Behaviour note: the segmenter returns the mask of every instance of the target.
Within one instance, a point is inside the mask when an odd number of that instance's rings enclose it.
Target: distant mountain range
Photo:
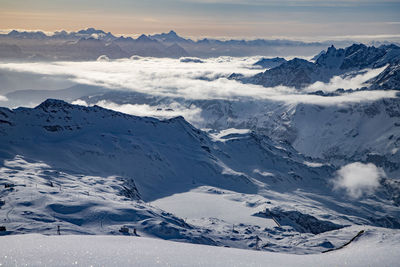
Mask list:
[[[95,60],[103,54],[110,58],[121,58],[133,56],[144,56],[177,58],[189,56],[205,58],[223,56],[247,56],[262,55],[266,56],[277,55],[284,56],[289,54],[314,55],[333,42],[306,42],[287,40],[268,40],[264,39],[248,40],[220,40],[207,38],[195,41],[178,35],[175,31],[160,34],[148,35],[143,34],[137,38],[121,36],[116,36],[109,32],[92,28],[75,32],[57,31],[50,36],[40,31],[33,32],[13,30],[6,34],[0,34],[0,59],[50,60]],[[336,45],[345,46],[352,43],[348,41],[337,41]]]

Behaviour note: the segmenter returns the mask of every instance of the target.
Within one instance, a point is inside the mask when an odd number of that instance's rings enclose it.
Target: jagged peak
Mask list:
[[[178,36],[176,32],[173,30],[171,30],[166,34],[174,36]]]
[[[366,49],[369,48],[365,45],[361,43],[359,44],[354,44],[346,48],[345,47],[345,52],[346,56],[350,55],[362,49]]]
[[[134,38],[127,36],[129,37],[121,36],[117,38],[116,37],[115,41],[132,41],[133,39]]]
[[[148,36],[144,34],[140,35],[136,40],[137,41],[156,41],[152,39]]]
[[[388,49],[400,49],[400,46],[399,46],[395,44],[385,44],[378,47],[378,48],[387,50]]]
[[[331,53],[336,51],[337,50],[333,44],[327,49],[327,53]]]

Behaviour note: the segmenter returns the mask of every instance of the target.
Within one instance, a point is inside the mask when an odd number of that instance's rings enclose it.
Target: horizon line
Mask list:
[[[22,32],[40,32],[50,37],[54,35],[55,33],[64,31],[68,33],[76,33],[83,30],[93,29],[102,31],[107,34],[109,33],[116,37],[127,37],[136,38],[142,35],[150,36],[160,34],[167,34],[173,32],[175,32],[179,37],[196,41],[205,39],[222,41],[237,40],[253,41],[254,40],[271,40],[291,41],[295,42],[296,41],[306,43],[315,43],[338,42],[363,42],[367,41],[372,42],[400,42],[400,34],[379,34],[373,35],[369,34],[361,35],[339,35],[317,36],[293,36],[293,37],[285,35],[280,36],[276,35],[272,35],[267,37],[262,37],[256,36],[252,37],[244,36],[205,36],[207,35],[199,36],[188,35],[186,36],[178,34],[177,31],[172,29],[168,31],[164,32],[138,33],[113,33],[110,31],[105,31],[99,28],[91,27],[89,27],[72,30],[60,29],[52,31],[48,31],[40,29],[13,28],[5,29],[0,29],[0,35],[6,35],[13,31]]]

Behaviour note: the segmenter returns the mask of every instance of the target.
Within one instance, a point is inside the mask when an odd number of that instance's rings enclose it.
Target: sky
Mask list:
[[[400,0],[383,0],[379,1],[365,0],[340,0],[336,1],[322,0],[174,0],[110,0],[0,0],[0,30],[17,29],[53,31],[62,29],[73,31],[89,27],[99,28],[117,34],[133,35],[166,32],[172,29],[187,37],[214,37],[273,38],[306,39],[315,40],[365,38],[372,40],[385,39],[400,39]]]

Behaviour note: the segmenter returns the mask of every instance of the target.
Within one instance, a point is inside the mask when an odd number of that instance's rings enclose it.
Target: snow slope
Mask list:
[[[186,119],[199,128],[209,129],[211,134],[218,136],[218,132],[224,133],[229,128],[248,129],[260,135],[264,135],[278,143],[283,142],[288,142],[299,152],[307,156],[328,161],[338,166],[356,161],[371,162],[384,169],[387,174],[393,173],[392,178],[396,178],[400,169],[399,148],[399,116],[400,102],[399,98],[389,98],[372,101],[356,101],[348,103],[328,103],[333,100],[327,97],[326,104],[300,103],[289,104],[275,101],[243,99],[239,101],[221,100],[184,100],[176,98],[147,97],[143,94],[123,92],[114,92],[83,99],[89,104],[103,104],[112,108],[111,102],[117,107],[128,103],[146,105],[153,116],[161,117],[168,114],[157,110],[157,108],[174,107],[177,112],[171,112],[171,114],[183,113]],[[191,114],[196,109],[196,117]],[[125,112],[130,112],[127,107]],[[135,109],[131,108],[134,114]]]
[[[366,234],[342,250],[323,254],[307,255],[291,255],[280,253],[263,252],[178,243],[160,240],[138,237],[90,236],[44,236],[35,234],[15,236],[0,237],[0,265],[9,266],[13,265],[18,266],[26,265],[35,266],[160,266],[291,266],[397,266],[400,260],[399,247],[399,233],[394,233],[390,231],[379,233],[374,229],[368,229]]]

